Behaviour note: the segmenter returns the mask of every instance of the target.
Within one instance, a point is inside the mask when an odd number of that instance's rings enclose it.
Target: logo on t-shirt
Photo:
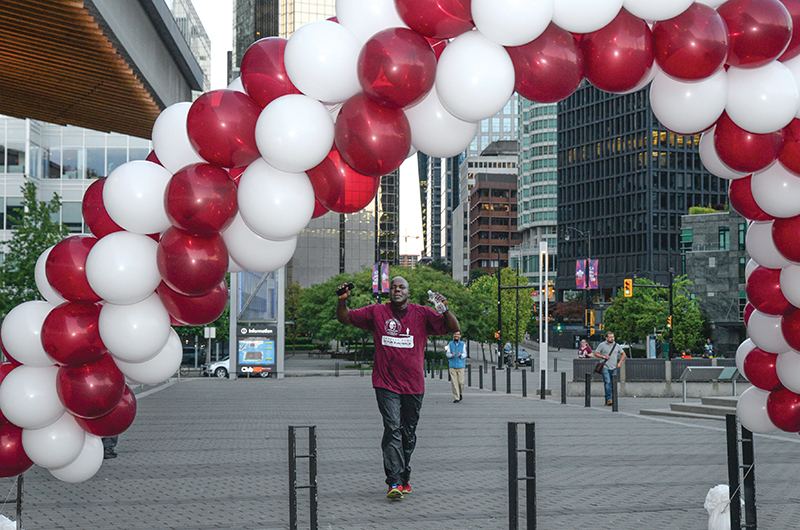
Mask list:
[[[385,333],[392,335],[399,335],[401,328],[401,324],[399,320],[395,318],[390,318],[385,321]]]
[[[381,337],[381,345],[397,348],[414,348],[414,343],[413,336],[408,333],[406,329],[406,334],[402,334],[401,322],[395,318],[390,318],[386,320],[384,328],[386,334]]]

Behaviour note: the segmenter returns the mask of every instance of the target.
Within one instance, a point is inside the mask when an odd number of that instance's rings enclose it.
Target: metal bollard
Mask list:
[[[561,372],[561,401],[562,405],[567,403],[567,389],[566,372]]]
[[[289,426],[289,505],[290,509],[289,520],[290,530],[297,530],[297,489],[309,489],[310,530],[318,529],[317,512],[318,491],[317,486],[317,449],[316,426]],[[298,486],[297,481],[297,458],[308,458],[309,481],[308,485]],[[297,443],[296,430],[302,428],[308,429],[308,455],[297,455]]]
[[[521,374],[522,376],[522,397],[527,397],[527,378],[526,376],[527,372],[523,369]]]
[[[559,359],[554,357],[553,361],[554,365],[553,371],[556,372],[558,372],[557,366],[558,360]]]
[[[439,369],[439,378],[440,380],[443,379],[443,369],[444,361],[442,360],[440,360]]]
[[[471,364],[467,364],[467,386],[470,387],[471,387],[472,374],[472,369]]]
[[[335,364],[335,377],[338,377],[339,375],[339,364],[338,360]]]
[[[540,390],[540,399],[544,400],[546,395],[546,369],[542,369],[540,372],[541,377]]]
[[[585,407],[591,407],[591,382],[593,374],[592,372],[585,374]]]
[[[492,390],[493,392],[496,391],[496,367],[494,366],[492,366]]]
[[[509,394],[511,393],[511,370],[508,366],[506,369],[506,393]]]
[[[478,373],[479,375],[479,389],[483,390],[483,375],[484,375],[483,371],[479,369]]]
[[[618,386],[617,388],[618,383],[616,374],[611,376],[612,394],[612,412],[618,412]]]
[[[536,495],[536,462],[535,439],[535,423],[519,423],[509,422],[508,426],[509,492],[509,530],[519,530],[519,481],[525,481],[526,497],[527,530],[536,530],[537,518]],[[525,449],[518,449],[518,425],[525,425]],[[519,477],[518,464],[518,456],[520,452],[525,454],[525,477]]]
[[[488,363],[487,359],[484,358],[483,363],[483,369],[484,373],[488,373],[487,364]]]

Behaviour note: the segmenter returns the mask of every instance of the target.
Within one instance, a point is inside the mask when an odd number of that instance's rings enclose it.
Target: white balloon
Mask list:
[[[503,47],[492,42],[476,31],[470,31],[455,38],[443,51],[438,63],[435,84],[439,98],[443,106],[454,116],[465,121],[476,122],[495,115],[503,108],[513,94],[515,77],[513,65],[507,52]]]
[[[140,234],[150,234],[162,232],[171,226],[164,204],[164,193],[167,185],[172,176],[165,168],[149,161],[132,161],[120,166],[109,174],[103,188],[103,202],[110,217],[121,227],[128,231]]]
[[[785,298],[795,307],[800,307],[800,266],[796,265],[792,265],[782,269],[780,273],[780,285],[781,291]]]
[[[231,90],[239,92],[246,94],[247,93],[243,85],[242,81],[241,76],[233,80],[226,88],[227,90]]]
[[[800,87],[800,56],[798,56],[786,61],[781,62],[792,74],[797,85]],[[795,117],[800,118],[800,108]]]
[[[467,148],[477,132],[478,124],[474,122],[467,122],[455,117],[446,110],[439,99],[435,85],[420,103],[404,110],[411,128],[411,138],[412,148],[420,151],[432,157],[446,158],[458,155]]]
[[[274,168],[261,158],[249,165],[241,176],[238,191],[239,214],[251,230],[262,237],[274,240],[281,240],[293,238],[303,230],[311,219],[315,205],[314,189],[306,173],[289,173]]]
[[[791,391],[796,393],[800,393],[800,353],[793,350],[786,352],[780,353],[777,358],[776,365],[776,369],[778,377],[782,385]]]
[[[336,16],[339,23],[352,32],[361,45],[377,33],[387,28],[400,27],[407,27],[397,12],[395,7],[394,0],[336,0]]]
[[[765,434],[777,431],[777,427],[770,421],[767,411],[767,399],[770,393],[755,387],[750,387],[742,393],[737,403],[737,416],[741,424],[751,432]]]
[[[68,465],[76,460],[84,447],[86,433],[73,417],[69,413],[65,413],[52,424],[38,429],[23,429],[21,437],[23,449],[30,459],[37,465],[47,468],[60,468]]]
[[[281,241],[272,240],[261,237],[249,228],[238,213],[233,222],[222,234],[231,258],[244,269],[256,272],[270,272],[281,268],[290,260],[295,251],[297,243],[297,237]]]
[[[129,379],[144,384],[155,384],[168,380],[180,367],[182,360],[182,343],[177,333],[171,330],[167,341],[163,348],[152,358],[142,362],[132,363],[115,358],[115,362],[120,371]]]
[[[255,129],[255,138],[260,154],[271,165],[279,170],[294,173],[303,172],[320,164],[331,150],[334,140],[334,121],[326,108],[321,102],[304,95],[292,94],[277,98],[267,105],[260,114]]]
[[[168,107],[160,113],[154,124],[152,134],[153,148],[161,164],[171,173],[175,173],[184,167],[196,163],[205,163],[205,161],[192,146],[187,131],[187,117],[192,103],[186,102],[179,102]]]
[[[44,367],[53,365],[55,361],[46,354],[41,342],[41,331],[43,322],[54,306],[45,301],[28,301],[13,308],[4,319],[0,333],[3,345],[8,353],[19,362],[31,366]]]
[[[288,77],[299,91],[315,99],[325,102],[341,102],[360,92],[361,88],[358,80],[357,64],[361,46],[355,36],[342,25],[331,21],[316,21],[304,25],[297,29],[288,40],[284,54],[284,61]]]
[[[49,469],[50,473],[59,480],[70,483],[79,483],[87,480],[95,475],[102,465],[104,454],[104,450],[101,437],[86,433],[83,447],[77,458],[72,462],[64,467]]]
[[[700,158],[704,166],[709,172],[718,177],[728,179],[734,179],[746,177],[749,173],[744,173],[733,170],[722,162],[717,154],[714,142],[714,136],[715,126],[701,135],[699,150]]]
[[[86,260],[86,277],[93,291],[99,296],[110,303],[122,305],[139,302],[153,294],[161,280],[157,265],[156,257],[158,245],[153,239],[147,236],[123,231],[109,234],[99,240],[91,249]]]
[[[698,3],[707,5],[715,9],[725,2],[727,0],[696,0]]]
[[[688,9],[695,0],[623,0],[623,7],[636,17],[649,21],[657,21],[670,19],[679,15]]]
[[[732,121],[741,128],[757,134],[765,134],[782,129],[794,119],[800,109],[800,93],[797,82],[791,71],[779,61],[772,61],[764,66],[756,68],[744,68],[730,67],[727,72],[728,82],[727,102],[725,109]]]
[[[22,365],[12,370],[4,379],[0,385],[0,409],[5,417],[12,423],[24,429],[37,429],[42,428],[56,421],[66,410],[58,396],[56,385],[58,370],[57,366],[41,367],[35,367]]]
[[[752,259],[749,259],[746,265],[745,272],[745,281],[749,280],[750,274],[760,265]]]
[[[497,44],[504,46],[518,46],[528,43],[540,36],[551,22],[554,9],[554,0],[531,0],[524,2],[517,0],[472,0],[471,9],[473,20],[478,30],[488,39]]]
[[[240,265],[229,255],[229,261],[228,272],[231,273],[242,272],[246,270],[245,268]]]
[[[46,261],[53,246],[51,246],[44,251],[39,257],[35,266],[34,276],[37,288],[44,299],[54,306],[60,305],[62,303],[66,302],[66,299],[62,298],[49,283],[46,276]]]
[[[740,344],[737,350],[735,358],[736,365],[739,373],[744,374],[744,361],[747,355],[756,347],[752,340],[748,338]]]
[[[658,120],[668,129],[679,134],[694,134],[705,130],[714,125],[725,109],[725,95],[727,91],[727,74],[723,68],[710,77],[696,82],[689,82],[677,80],[660,71],[655,75],[650,90],[650,98],[652,109]]]
[[[623,5],[623,0],[555,0],[553,22],[560,27],[572,33],[590,33],[598,30],[610,23],[618,14]]]
[[[106,303],[101,309],[99,319],[99,331],[101,339],[111,353],[117,358],[130,362],[142,362],[152,358],[163,348],[166,343],[171,331],[169,315],[157,295],[153,294],[144,300],[135,304],[121,305]]]
[[[747,328],[750,338],[755,345],[766,352],[778,354],[792,349],[786,341],[782,333],[781,326],[782,317],[769,315],[756,310],[750,316]]]
[[[763,221],[765,222],[754,221],[749,225],[746,237],[746,246],[748,253],[755,262],[760,265],[768,268],[779,269],[787,267],[793,263],[782,256],[775,246],[772,237],[772,227],[773,221]]]
[[[764,170],[753,174],[751,181],[751,188],[754,200],[762,210],[773,217],[782,218],[787,218],[800,215],[800,202],[798,198],[800,194],[800,177],[786,169],[781,163],[777,162]]]

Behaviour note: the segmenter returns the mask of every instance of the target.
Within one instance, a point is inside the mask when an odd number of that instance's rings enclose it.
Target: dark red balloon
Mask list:
[[[248,95],[262,108],[266,107],[269,103],[281,96],[301,93],[290,80],[285,69],[284,54],[287,40],[279,37],[267,37],[257,41],[248,48],[242,59],[240,69],[242,83]]]
[[[216,90],[203,94],[194,101],[187,115],[187,131],[192,146],[203,159],[214,165],[226,168],[248,165],[260,156],[255,139],[255,126],[262,108],[251,98],[240,92],[231,90]]]
[[[607,92],[625,92],[633,89],[648,76],[654,60],[652,36],[651,30],[646,22],[632,15],[624,7],[612,22],[596,32],[585,34],[581,37],[580,45],[584,58],[584,76],[596,87]]]
[[[330,210],[321,204],[318,199],[315,198],[315,208],[313,214],[312,213],[312,218],[317,218],[329,212]]]
[[[800,395],[797,394],[787,389],[782,389],[770,392],[767,401],[767,414],[774,425],[780,429],[787,432],[800,432]]]
[[[89,251],[98,241],[95,237],[85,236],[72,236],[61,241],[53,247],[47,258],[45,266],[46,278],[55,291],[65,299],[71,301],[99,302],[101,299],[91,288],[86,277],[85,266]]]
[[[772,226],[772,236],[776,249],[787,259],[791,261],[800,263],[800,237],[797,236],[800,234],[800,216],[796,216],[789,218],[783,218],[775,219]]]
[[[377,103],[390,108],[403,108],[419,102],[433,87],[437,63],[435,53],[426,39],[408,28],[390,28],[374,34],[363,46],[358,59],[357,70],[360,85],[368,97]]]
[[[209,237],[202,237],[190,235],[172,227],[162,235],[157,252],[157,262],[159,271],[163,280],[174,290],[187,296],[199,296],[204,295],[216,288],[224,279],[228,266],[228,257],[227,248],[220,234]]]
[[[743,311],[743,320],[746,326],[748,325],[750,317],[755,310],[755,308],[752,304],[748,302],[745,306],[744,310]]]
[[[718,156],[723,163],[733,170],[743,173],[752,173],[767,167],[775,161],[784,143],[784,130],[763,134],[758,134],[747,131],[739,127],[728,117],[727,113],[723,113],[716,125],[714,133],[714,143]]]
[[[781,0],[781,2],[788,11],[792,20],[792,37],[789,44],[784,52],[779,58],[780,61],[787,61],[799,55],[800,55],[800,0]]]
[[[0,365],[0,385],[2,382],[9,373],[19,365],[10,363],[12,362],[2,362]],[[0,410],[0,424],[6,424],[10,422],[7,419]]]
[[[104,206],[102,195],[103,189],[106,180],[105,177],[96,180],[85,191],[82,203],[82,214],[85,221],[90,230],[97,238],[101,238],[111,233],[124,230],[112,220]]]
[[[95,419],[87,419],[79,417],[75,417],[78,424],[86,431],[97,436],[104,437],[116,436],[128,429],[133,422],[135,418],[137,407],[135,396],[128,386],[125,384],[123,394],[117,405],[107,414]]]
[[[800,121],[796,117],[783,129],[785,141],[783,146],[778,155],[778,160],[789,170],[800,175]]]
[[[166,188],[164,198],[166,212],[173,225],[190,234],[207,237],[218,233],[231,224],[238,210],[237,195],[237,185],[224,169],[208,164],[193,164],[182,169],[173,175]]]
[[[29,459],[22,446],[22,429],[12,424],[8,423],[0,426],[0,477],[6,478],[15,476],[24,472],[32,466],[33,462]]]
[[[224,279],[216,288],[204,295],[192,297],[183,295],[170,288],[166,283],[162,282],[156,290],[161,301],[167,310],[170,316],[183,324],[196,326],[205,325],[215,320],[224,312],[228,299],[228,289],[227,284]]]
[[[360,210],[367,206],[374,198],[380,183],[379,178],[359,174],[345,163],[339,153],[334,146],[323,162],[306,172],[314,188],[315,196],[319,203],[329,210],[339,213],[352,213]]]
[[[45,351],[61,366],[78,366],[98,360],[107,350],[100,336],[99,329],[99,318],[101,306],[96,304],[85,302],[68,302],[60,305],[51,311],[43,322],[41,334],[41,341]]]
[[[763,313],[771,315],[781,315],[791,305],[782,293],[780,283],[780,269],[771,269],[761,266],[757,266],[752,272],[748,278],[746,286],[746,292],[748,300],[752,303],[755,308]]]
[[[242,166],[234,168],[228,169],[228,173],[233,181],[237,188],[240,182],[240,178],[243,173],[247,168],[247,166]]]
[[[411,134],[409,122],[401,109],[390,109],[377,104],[361,93],[351,98],[344,103],[337,118],[335,126],[335,145],[345,162],[357,172],[365,175],[377,177],[390,173],[399,168],[409,152]]]
[[[79,366],[64,366],[59,368],[56,383],[56,388],[61,401],[69,412],[75,416],[89,419],[98,418],[111,412],[118,404],[123,394],[125,387],[125,377],[119,370],[110,354],[104,354],[96,361]]]
[[[783,337],[792,349],[800,351],[800,309],[793,306],[789,306],[781,318],[781,329]]]
[[[438,61],[440,57],[447,45],[449,41],[446,39],[436,39],[428,37],[424,37],[428,42],[433,50],[437,61]]]
[[[146,160],[163,166],[157,156],[154,150],[152,150],[145,159]]]
[[[728,28],[731,46],[727,64],[738,67],[751,68],[762,66],[779,57],[789,45],[792,35],[792,21],[790,13],[779,0],[728,0],[718,7],[717,11],[723,18]]]
[[[743,365],[746,378],[756,387],[768,391],[778,390],[782,387],[776,371],[777,354],[769,353],[757,348],[755,348],[746,355]]]
[[[474,26],[471,17],[471,0],[395,0],[395,6],[398,13],[408,27],[424,36],[441,39],[452,38],[471,30]]]
[[[728,193],[731,206],[734,210],[747,219],[759,221],[768,221],[774,218],[762,210],[757,204],[753,196],[751,186],[752,174],[745,177],[731,180]]]
[[[576,90],[583,78],[584,73],[583,56],[576,38],[569,32],[551,23],[539,37],[524,45],[506,48],[514,66],[515,74],[515,90],[524,97],[532,101],[543,103],[556,102],[566,98]]]
[[[727,26],[717,11],[707,5],[695,2],[683,13],[671,19],[656,22],[653,28],[654,56],[657,63],[666,74],[679,79],[698,80],[709,77],[722,67],[727,57],[729,49]]]

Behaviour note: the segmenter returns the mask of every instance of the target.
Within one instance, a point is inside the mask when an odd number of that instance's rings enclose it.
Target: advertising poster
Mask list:
[[[581,290],[586,288],[585,262],[585,260],[576,260],[576,271],[575,275],[576,281],[576,288]]]

